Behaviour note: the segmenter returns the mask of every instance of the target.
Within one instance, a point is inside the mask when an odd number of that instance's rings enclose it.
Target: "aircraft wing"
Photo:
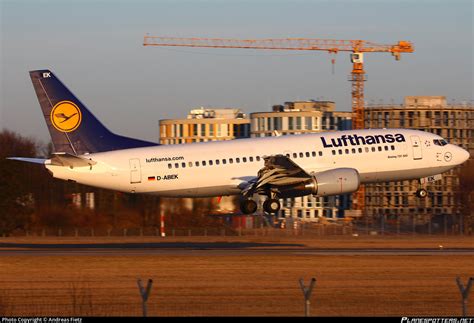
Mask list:
[[[265,192],[267,190],[274,190],[278,191],[278,187],[282,187],[286,186],[295,185],[305,182],[312,178],[310,174],[309,174],[287,157],[283,155],[276,155],[272,156],[264,157],[264,167],[259,170],[257,178],[252,181],[242,190],[242,194],[246,197],[255,193]]]

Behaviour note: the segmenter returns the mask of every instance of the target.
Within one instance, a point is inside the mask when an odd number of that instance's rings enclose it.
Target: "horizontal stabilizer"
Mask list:
[[[96,164],[96,162],[91,159],[89,159],[69,154],[70,153],[55,153],[51,159],[51,165],[61,166],[76,167],[89,167]]]
[[[13,160],[26,162],[40,164],[45,164],[46,159],[37,158],[33,158],[15,157],[10,157],[6,159]]]

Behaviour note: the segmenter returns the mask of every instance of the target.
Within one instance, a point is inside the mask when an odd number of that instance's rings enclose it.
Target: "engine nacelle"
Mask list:
[[[354,168],[340,168],[316,173],[312,178],[302,184],[290,186],[280,190],[279,197],[284,198],[302,196],[312,194],[316,196],[327,196],[345,194],[354,192],[360,187],[360,180],[359,173]]]

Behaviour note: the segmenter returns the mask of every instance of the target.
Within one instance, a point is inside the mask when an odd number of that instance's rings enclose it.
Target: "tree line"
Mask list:
[[[53,178],[42,165],[9,160],[6,157],[22,157],[45,158],[49,157],[53,151],[51,143],[45,145],[11,131],[3,129],[0,133],[0,236],[5,236],[13,234],[17,231],[32,231],[50,228],[99,228],[103,229],[149,227],[160,227],[160,207],[164,206],[174,214],[165,218],[167,226],[176,228],[199,227],[219,227],[223,225],[221,221],[215,217],[207,216],[213,211],[214,205],[211,199],[196,199],[191,210],[185,207],[180,199],[167,199],[146,195],[136,195],[96,188]],[[86,193],[93,193],[94,199],[94,207],[90,208],[86,205],[85,200]],[[74,197],[81,195],[81,202],[74,201]]]

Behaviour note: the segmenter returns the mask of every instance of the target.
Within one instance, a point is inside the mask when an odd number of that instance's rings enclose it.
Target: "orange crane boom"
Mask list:
[[[405,41],[400,41],[393,45],[379,44],[362,40],[346,40],[303,38],[263,39],[237,39],[215,38],[186,38],[153,36],[145,35],[143,45],[146,46],[163,46],[186,47],[217,48],[236,48],[253,49],[276,50],[311,50],[326,51],[332,54],[336,54],[340,51],[351,52],[351,60],[353,67],[349,80],[352,82],[352,121],[353,129],[360,129],[364,128],[364,83],[366,79],[363,65],[364,63],[363,53],[384,52],[392,53],[396,60],[400,60],[401,53],[410,53],[414,52],[414,48],[411,42]],[[364,206],[364,191],[362,187],[356,194],[355,202],[355,209],[363,210]]]

